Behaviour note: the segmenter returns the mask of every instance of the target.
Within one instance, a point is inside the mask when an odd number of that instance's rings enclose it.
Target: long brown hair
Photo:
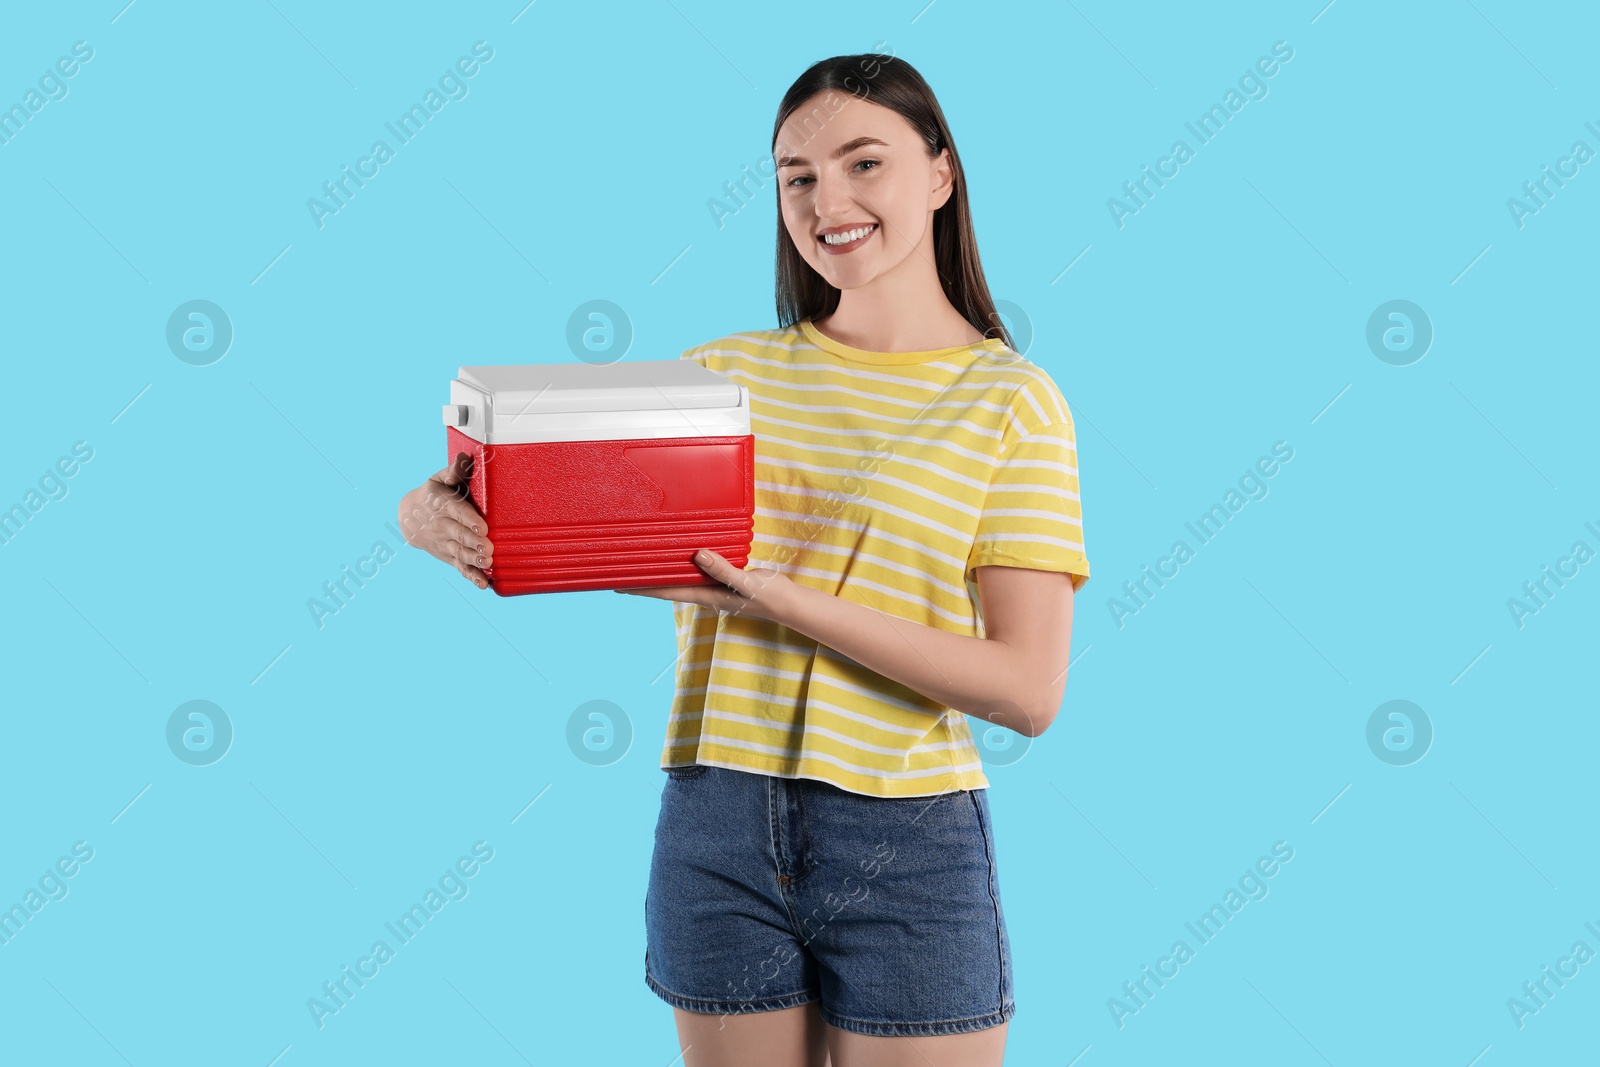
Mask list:
[[[930,160],[943,148],[948,148],[954,187],[949,200],[935,211],[932,223],[936,270],[945,296],[970,324],[987,337],[998,337],[1010,348],[1016,348],[995,307],[982,270],[968,202],[964,172],[945,117],[932,90],[914,66],[892,56],[870,53],[830,57],[813,64],[789,87],[780,104],[774,125],[772,144],[775,151],[779,130],[794,110],[819,93],[842,90],[862,100],[882,105],[900,114],[922,137]],[[780,204],[778,213],[775,282],[779,327],[788,327],[805,318],[824,318],[836,309],[841,294],[803,259],[786,228]],[[783,185],[779,182],[776,189],[781,199]]]

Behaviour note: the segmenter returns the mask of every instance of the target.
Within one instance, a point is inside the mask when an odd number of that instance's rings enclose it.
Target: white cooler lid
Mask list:
[[[630,361],[606,365],[579,363],[462,366],[451,386],[451,403],[443,407],[444,422],[479,441],[490,444],[641,437],[720,436],[749,433],[748,389],[689,359]]]

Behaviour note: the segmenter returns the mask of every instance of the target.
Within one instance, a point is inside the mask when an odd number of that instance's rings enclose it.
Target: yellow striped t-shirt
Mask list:
[[[938,351],[881,353],[844,346],[805,321],[789,328],[732,334],[681,353],[749,390],[754,449],[755,509],[751,560],[778,565],[790,580],[907,620],[974,637],[985,636],[973,568],[989,564],[1067,572],[1075,591],[1087,580],[1073,421],[1063,396],[1048,374],[995,339]],[[988,786],[968,718],[782,624],[674,601],[679,658],[661,768],[704,764],[790,778],[818,779],[859,794],[906,798]]]

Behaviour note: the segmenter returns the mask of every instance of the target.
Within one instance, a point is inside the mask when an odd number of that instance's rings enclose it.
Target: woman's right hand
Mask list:
[[[483,570],[493,565],[493,547],[487,536],[487,524],[473,504],[467,491],[472,469],[472,456],[460,452],[453,463],[404,496],[399,505],[400,530],[408,543],[424,550],[454,567],[466,578],[482,589],[488,588],[489,582]]]

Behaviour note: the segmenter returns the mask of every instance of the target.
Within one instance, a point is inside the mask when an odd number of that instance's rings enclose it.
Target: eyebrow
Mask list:
[[[841,145],[831,153],[830,158],[838,159],[858,148],[868,145],[878,145],[886,148],[890,146],[885,142],[873,136],[865,135],[850,140]],[[792,155],[785,155],[778,160],[778,168],[809,165],[809,161],[801,157]]]

